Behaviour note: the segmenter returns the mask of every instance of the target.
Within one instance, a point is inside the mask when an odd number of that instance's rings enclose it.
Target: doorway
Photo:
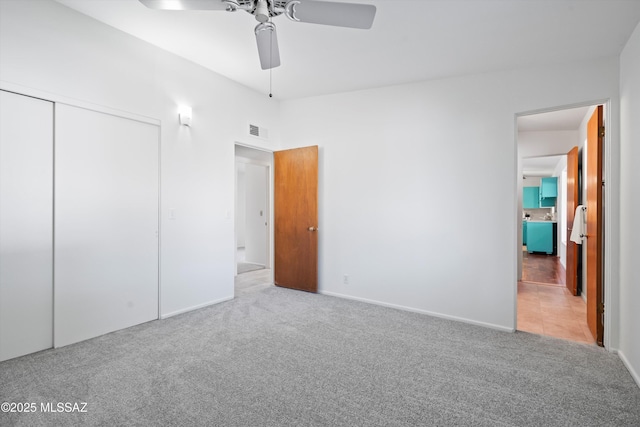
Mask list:
[[[583,106],[540,113],[525,114],[517,116],[517,140],[519,183],[519,200],[518,212],[523,221],[518,237],[518,276],[516,306],[518,330],[575,341],[593,344],[597,340],[587,324],[588,302],[584,290],[572,291],[565,284],[575,285],[577,268],[571,255],[567,264],[567,248],[572,256],[577,245],[569,241],[574,212],[570,212],[576,205],[586,201],[586,189],[579,191],[581,199],[574,202],[567,190],[568,181],[571,192],[575,183],[567,174],[567,156],[579,147],[586,163],[586,146],[587,124],[597,106]],[[546,200],[542,190],[550,181],[554,184],[554,197]],[[581,267],[579,271],[586,280],[586,269]],[[541,229],[550,237],[540,238]],[[538,199],[531,202],[533,192]]]
[[[236,210],[235,226],[236,256],[236,278],[243,273],[241,266],[252,263],[248,272],[268,269],[271,283],[281,287],[317,293],[318,277],[318,146],[292,148],[274,152],[235,144],[236,175],[235,192]],[[256,189],[250,189],[253,181]]]
[[[235,192],[236,208],[235,213],[236,275],[261,270],[271,270],[272,262],[272,195],[273,152],[235,144],[235,170],[236,178]]]

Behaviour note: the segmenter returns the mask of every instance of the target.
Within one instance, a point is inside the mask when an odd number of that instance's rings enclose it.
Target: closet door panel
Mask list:
[[[53,321],[53,263],[53,103],[0,90],[0,361],[52,347]]]
[[[57,104],[56,108],[55,217],[55,347],[63,346],[158,318],[158,277],[159,127],[129,119],[70,106]]]

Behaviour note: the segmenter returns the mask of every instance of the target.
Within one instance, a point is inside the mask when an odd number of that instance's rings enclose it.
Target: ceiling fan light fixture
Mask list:
[[[262,23],[266,23],[269,19],[270,18],[270,14],[267,2],[266,0],[258,0],[256,3],[256,7],[254,15],[255,15],[256,20]]]

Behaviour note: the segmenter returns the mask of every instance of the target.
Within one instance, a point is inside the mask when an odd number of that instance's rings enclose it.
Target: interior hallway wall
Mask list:
[[[560,158],[552,176],[558,177],[558,196],[556,206],[557,230],[557,244],[558,256],[563,267],[566,268],[567,242],[571,236],[567,235],[565,241],[562,240],[563,228],[566,229],[566,218],[568,214],[566,211],[567,190],[566,185],[566,173],[564,175],[564,183],[563,180],[563,171],[566,172],[567,165],[567,157],[565,156]]]
[[[243,142],[272,149],[278,146],[279,103],[232,81],[52,1],[42,0],[3,0],[0,5],[0,86],[17,91],[36,91],[46,99],[50,96],[147,116],[161,121],[160,285],[161,316],[167,316],[233,297],[235,247],[234,226],[234,142]],[[191,127],[179,126],[177,112],[181,103],[193,107],[193,122]],[[269,141],[248,136],[249,121],[269,128]],[[169,209],[175,213],[175,219],[169,219]]]
[[[245,222],[245,258],[246,262],[268,266],[268,219],[269,215],[268,208],[269,191],[268,180],[268,168],[263,165],[248,163],[245,166]]]
[[[620,330],[620,355],[630,369],[636,381],[640,385],[640,316],[640,312],[637,308],[640,300],[640,271],[636,265],[640,257],[640,223],[637,218],[640,211],[640,193],[637,188],[640,181],[640,145],[640,24],[628,42],[621,56],[620,84],[621,104],[621,163],[620,167],[621,183],[621,205],[619,221],[621,230],[620,243]]]
[[[246,218],[246,200],[245,171],[244,163],[240,162],[236,162],[237,171],[236,192],[236,246],[239,248],[245,248]]]

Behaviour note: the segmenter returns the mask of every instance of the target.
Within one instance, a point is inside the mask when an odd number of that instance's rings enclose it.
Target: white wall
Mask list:
[[[640,210],[640,193],[637,188],[640,181],[640,170],[638,166],[640,159],[640,148],[637,143],[640,139],[640,70],[640,24],[623,50],[620,60],[621,135],[621,155],[620,174],[621,180],[620,239],[620,340],[619,353],[634,376],[636,382],[640,385],[640,317],[638,306],[640,298],[640,273],[636,263],[640,257],[640,224],[636,218]]]
[[[161,317],[233,297],[234,271],[234,142],[243,142],[272,149],[278,146],[279,103],[274,100],[87,17],[54,2],[37,0],[31,1],[3,0],[0,4],[0,86],[19,91],[35,91],[54,98],[62,97],[147,116],[161,121],[161,252],[160,277]],[[177,106],[184,103],[193,107],[193,122],[190,128],[178,126]],[[247,136],[248,121],[270,128],[270,142]],[[175,209],[175,220],[168,220],[168,209]]]
[[[541,177],[531,176],[524,175],[526,176],[526,181],[523,177],[522,183],[522,187],[539,187],[541,184]]]
[[[320,145],[320,288],[322,292],[371,301],[507,329],[515,329],[515,315],[517,236],[521,214],[518,209],[515,114],[609,98],[618,103],[618,58],[610,58],[594,62],[454,78],[282,102],[282,113],[287,119],[282,135],[283,146]],[[342,274],[350,274],[350,284],[343,285]],[[477,178],[470,185],[468,177]]]

